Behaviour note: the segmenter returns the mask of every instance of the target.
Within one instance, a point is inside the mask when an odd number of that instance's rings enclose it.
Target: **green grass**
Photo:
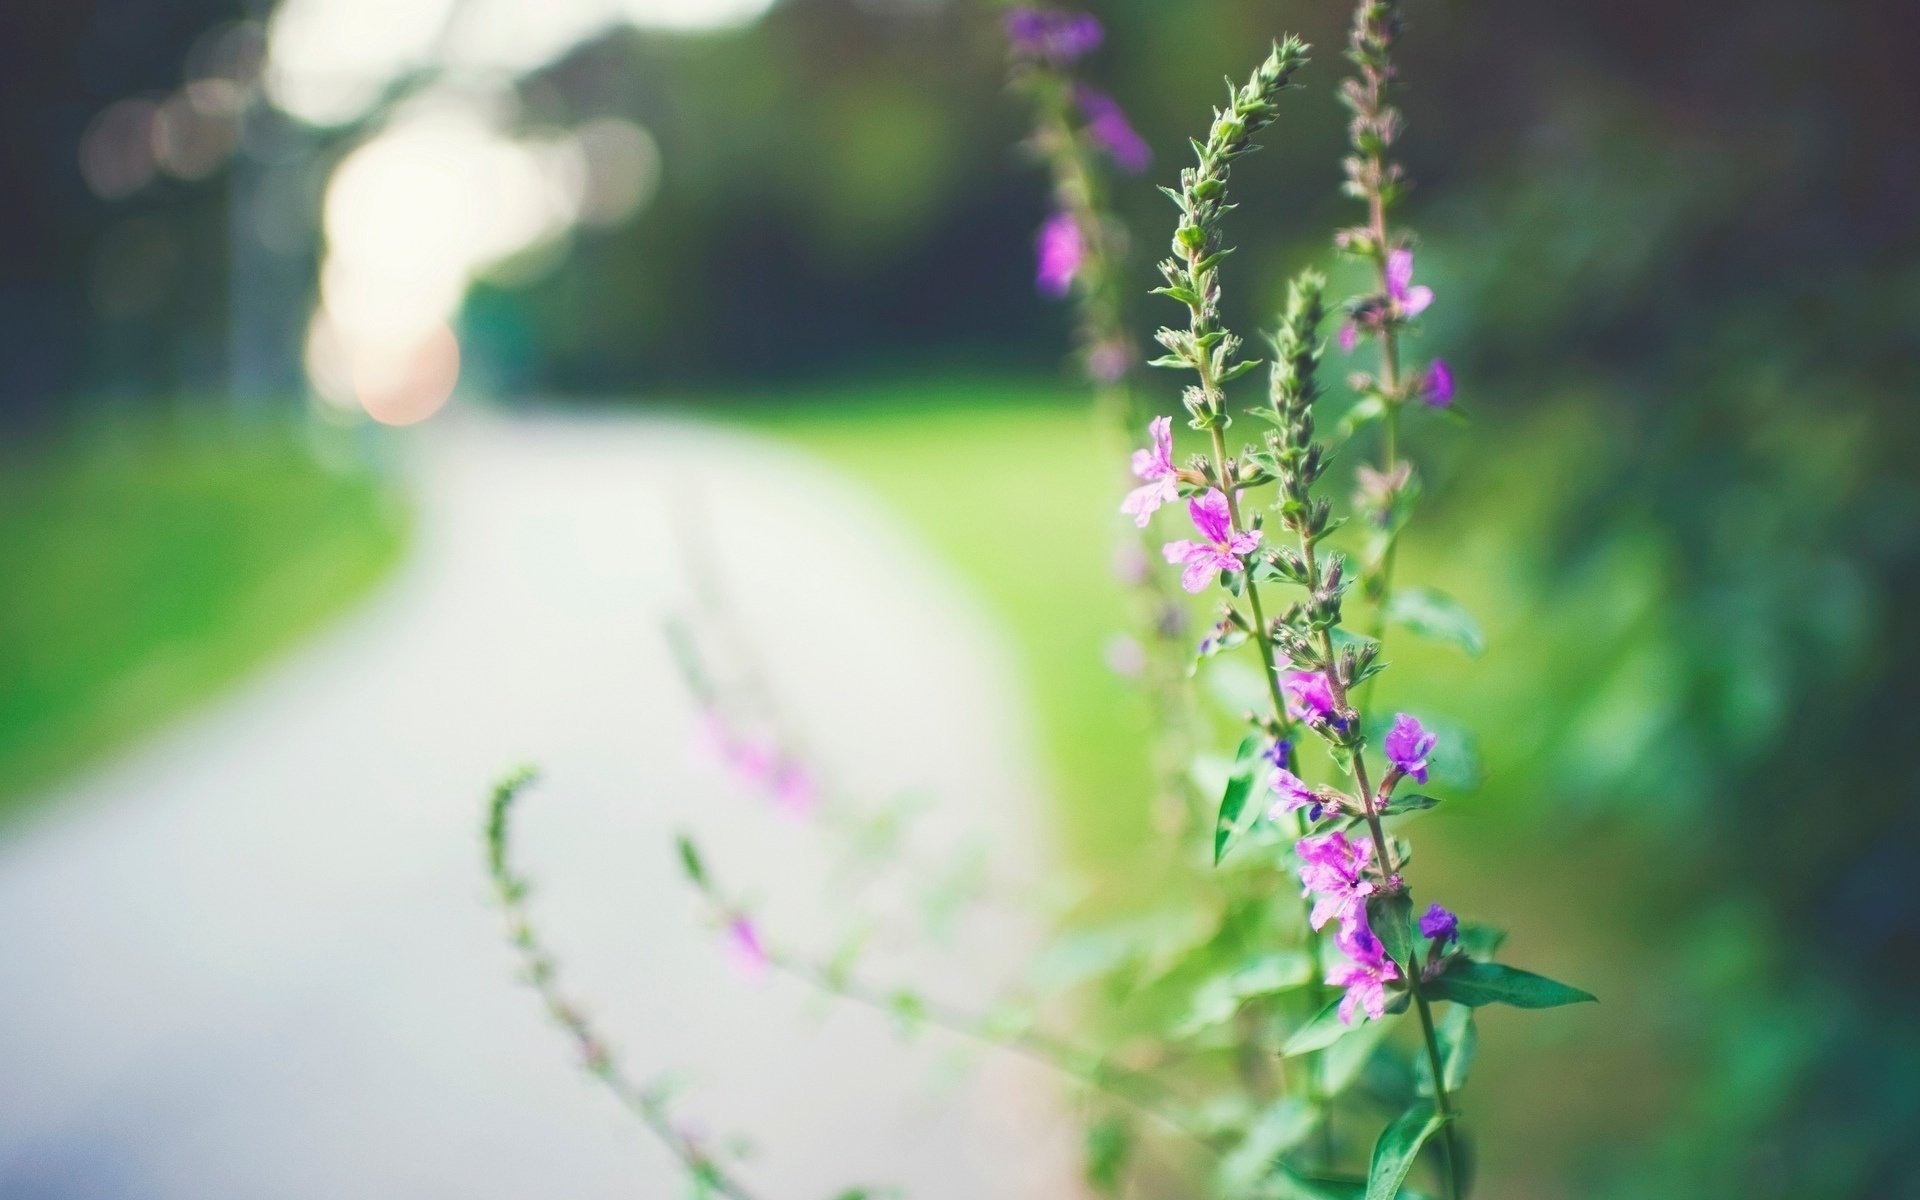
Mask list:
[[[1122,592],[1109,569],[1124,520],[1116,514],[1114,451],[1098,426],[1084,392],[1062,384],[961,381],[909,388],[881,383],[799,398],[781,407],[747,406],[749,419],[847,472],[875,492],[966,580],[1011,640],[1022,664],[1059,806],[1054,818],[1068,855],[1084,863],[1111,864],[1151,837],[1146,804],[1145,709],[1135,691],[1104,667],[1103,647],[1125,624]]]
[[[294,429],[277,427],[238,432],[142,425],[72,442],[0,469],[0,720],[0,821],[17,817],[55,780],[161,724],[283,650],[369,588],[397,558],[405,526],[393,495],[366,469],[335,470],[320,465]]]

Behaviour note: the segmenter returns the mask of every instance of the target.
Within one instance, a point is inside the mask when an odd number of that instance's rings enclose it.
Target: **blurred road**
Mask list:
[[[902,1042],[883,1015],[822,1002],[780,979],[756,985],[734,973],[671,862],[672,830],[700,830],[718,871],[767,903],[774,936],[829,952],[848,923],[824,883],[817,830],[778,818],[690,749],[696,726],[659,634],[661,614],[687,600],[668,493],[706,478],[723,484],[701,497],[713,558],[812,741],[851,794],[883,796],[921,784],[930,800],[923,849],[992,832],[998,871],[1033,871],[1042,860],[1033,753],[1001,645],[948,577],[874,503],[816,465],[746,435],[667,421],[487,418],[451,413],[405,435],[421,513],[411,561],[377,599],[250,686],[85,780],[0,848],[0,1195],[10,1200],[681,1196],[670,1158],[579,1072],[513,972],[482,873],[478,820],[489,781],[528,758],[546,769],[523,811],[522,865],[540,882],[535,911],[564,960],[565,975],[638,1075],[670,1071],[688,1080],[681,1103],[716,1139],[743,1133],[758,1146],[746,1173],[769,1200],[825,1200],[852,1183],[897,1184],[928,1200],[1073,1196],[1073,1132],[1049,1079],[1026,1064],[986,1058],[955,1074],[956,1044],[934,1035]],[[869,968],[880,981],[908,971],[968,1000],[1011,975],[1033,933],[1015,919],[979,917],[939,949],[881,940]]]

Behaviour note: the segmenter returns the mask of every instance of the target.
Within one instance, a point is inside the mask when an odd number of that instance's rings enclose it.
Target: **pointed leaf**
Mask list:
[[[1240,833],[1239,825],[1246,802],[1252,790],[1256,774],[1254,768],[1263,739],[1260,734],[1249,734],[1241,743],[1236,753],[1234,770],[1224,788],[1216,822],[1214,841],[1214,865],[1219,866],[1232,840]]]
[[[1422,1102],[1408,1109],[1383,1131],[1374,1148],[1364,1200],[1392,1200],[1399,1195],[1403,1184],[1425,1142],[1446,1123],[1448,1118],[1441,1116],[1430,1104]]]
[[[1366,1023],[1363,1018],[1360,1024],[1348,1025],[1341,1022],[1338,1012],[1340,1000],[1337,996],[1296,1031],[1283,1046],[1281,1053],[1284,1058],[1323,1049],[1358,1029]]]
[[[1431,998],[1449,1000],[1472,1008],[1499,1002],[1521,1008],[1540,1009],[1582,1002],[1596,1002],[1597,998],[1588,992],[1542,976],[1496,963],[1479,962],[1457,957],[1445,971],[1422,987]]]
[[[1440,1048],[1444,1083],[1450,1093],[1458,1091],[1464,1084],[1477,1048],[1477,1032],[1472,1008],[1456,1005],[1449,1008],[1436,1025],[1436,1039]],[[1416,1058],[1416,1085],[1421,1096],[1434,1095],[1431,1066],[1425,1055]]]
[[[1389,598],[1384,611],[1385,619],[1422,637],[1455,645],[1471,656],[1478,657],[1485,649],[1485,639],[1478,622],[1459,603],[1440,591],[1428,588],[1403,588],[1395,591]]]
[[[1407,964],[1411,953],[1413,939],[1410,924],[1412,903],[1410,894],[1403,889],[1385,893],[1378,893],[1367,900],[1368,921],[1373,932],[1394,962],[1404,968]]]
[[[1220,1172],[1226,1195],[1238,1195],[1274,1173],[1279,1157],[1306,1141],[1321,1120],[1320,1111],[1302,1095],[1282,1096],[1258,1117],[1239,1144],[1221,1163]]]

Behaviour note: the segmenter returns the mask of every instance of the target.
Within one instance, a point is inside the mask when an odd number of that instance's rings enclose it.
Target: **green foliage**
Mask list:
[[[0,462],[0,711],[0,817],[50,782],[229,686],[362,597],[397,562],[407,524],[395,492],[369,469],[324,466],[310,451],[298,426],[170,428],[153,422],[123,428],[115,439],[78,440],[30,464]]]
[[[1403,587],[1395,590],[1384,605],[1384,616],[1387,621],[1425,638],[1454,645],[1473,657],[1481,655],[1486,648],[1485,638],[1479,624],[1468,611],[1455,600],[1436,589],[1419,587]]]
[[[1532,973],[1495,963],[1456,958],[1424,988],[1434,997],[1470,1007],[1499,1003],[1521,1008],[1539,1009],[1584,1002],[1594,1002],[1597,998],[1588,992]]]
[[[1439,1113],[1432,1104],[1423,1102],[1410,1107],[1383,1130],[1373,1150],[1364,1200],[1393,1200],[1398,1195],[1423,1145],[1451,1119]]]
[[[1084,1175],[1089,1185],[1100,1195],[1118,1195],[1133,1149],[1133,1132],[1127,1120],[1117,1115],[1109,1115],[1092,1123],[1086,1132],[1084,1155]]]
[[[1236,751],[1233,768],[1223,791],[1215,824],[1213,848],[1213,861],[1216,866],[1222,861],[1233,839],[1241,830],[1241,820],[1247,799],[1256,781],[1256,771],[1264,738],[1257,734],[1251,734],[1244,738]]]

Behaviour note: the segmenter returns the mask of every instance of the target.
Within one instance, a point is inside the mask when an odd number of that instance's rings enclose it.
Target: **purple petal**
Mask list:
[[[1193,498],[1189,503],[1189,513],[1196,527],[1207,540],[1217,545],[1225,545],[1231,535],[1231,520],[1225,495],[1217,489],[1210,489],[1201,496]]]
[[[1455,390],[1454,378],[1447,363],[1441,359],[1434,359],[1421,379],[1420,395],[1428,405],[1438,408],[1447,407],[1454,398]]]
[[[1406,302],[1413,275],[1413,252],[1407,249],[1398,249],[1389,252],[1386,269],[1386,279],[1389,296],[1395,301]]]

